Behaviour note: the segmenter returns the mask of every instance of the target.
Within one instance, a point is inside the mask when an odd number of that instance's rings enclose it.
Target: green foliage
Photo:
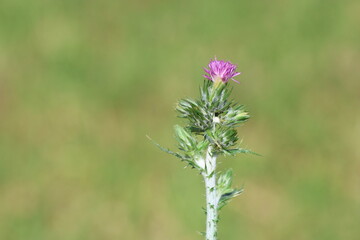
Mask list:
[[[231,169],[229,169],[223,174],[219,175],[217,183],[217,192],[219,196],[219,201],[218,208],[219,210],[224,206],[233,198],[237,196],[243,192],[243,189],[234,189],[231,187],[232,183],[233,173]]]
[[[258,156],[262,156],[262,155],[247,149],[239,148],[235,148],[237,149],[231,149],[227,150],[226,154],[227,153],[233,155],[240,153],[248,154],[252,154]]]
[[[252,151],[236,147],[237,143],[239,139],[235,128],[245,122],[250,116],[245,110],[243,105],[240,105],[229,99],[231,90],[228,83],[218,82],[214,83],[206,79],[200,89],[200,98],[195,100],[193,99],[183,99],[178,102],[176,109],[179,117],[187,120],[187,125],[183,127],[175,125],[175,134],[179,149],[183,154],[176,153],[169,150],[158,145],[160,149],[179,158],[187,163],[201,172],[207,172],[207,167],[204,161],[207,150],[209,146],[212,151],[208,153],[216,156],[221,154],[228,155],[235,155],[239,153],[246,153],[257,154]],[[231,187],[232,181],[232,170],[227,170],[225,174],[219,175],[217,186],[217,191],[219,198],[217,209],[220,209],[229,202],[229,200],[239,195],[244,190],[240,189],[235,189]],[[209,175],[216,174],[213,170]]]
[[[221,154],[234,155],[238,153],[256,153],[240,148],[234,148],[238,140],[237,132],[235,128],[246,121],[250,116],[245,110],[243,105],[240,105],[229,99],[231,90],[228,83],[214,83],[206,79],[200,89],[200,98],[195,100],[193,99],[181,99],[178,103],[176,109],[179,117],[187,120],[186,128],[178,125],[174,126],[176,139],[179,145],[179,150],[183,151],[184,155],[176,154],[165,148],[161,150],[186,160],[191,166],[196,166],[195,162],[196,158],[203,155],[207,147],[211,145],[214,154]],[[202,140],[198,140],[198,136],[202,137]]]
[[[156,142],[148,136],[147,136],[149,140],[161,150],[182,160],[189,164],[190,166],[195,168],[194,161],[189,156],[180,154],[181,153],[174,152],[169,149],[162,146]]]
[[[221,115],[222,123],[223,125],[231,127],[235,127],[246,121],[250,117],[246,111],[244,110],[244,106],[242,105],[233,105],[232,107],[227,110],[227,112]]]
[[[183,151],[186,159],[190,159],[194,163],[197,158],[203,155],[207,148],[209,144],[209,142],[205,140],[197,140],[196,136],[189,131],[189,130],[178,125],[175,125],[174,129],[175,129],[176,138],[178,142],[179,146],[179,150]]]
[[[195,133],[200,134],[204,132],[212,126],[212,117],[209,113],[204,107],[201,101],[195,101],[191,99],[182,99],[184,100],[180,100],[178,104],[176,109],[179,113],[179,117],[187,119],[189,123],[188,127],[191,131]]]
[[[217,115],[228,110],[232,102],[228,100],[228,98],[232,90],[228,88],[229,84],[220,82],[215,84],[209,80],[205,80],[203,86],[200,88],[201,102],[206,110],[209,112]]]
[[[228,150],[235,145],[238,140],[237,132],[234,128],[223,126],[216,124],[214,128],[215,129],[209,130],[206,132],[206,136],[210,142],[211,142],[214,147],[214,151],[218,153],[227,153]]]
[[[193,152],[195,149],[196,151],[196,139],[192,136],[190,132],[184,128],[178,125],[175,125],[174,129],[175,129],[176,138],[179,144],[179,149],[185,152]]]
[[[243,121],[247,119],[245,116],[241,116],[242,112],[242,108],[237,106],[227,99],[232,91],[227,87],[229,85],[223,83],[215,85],[210,80],[205,80],[203,85],[200,89],[200,93],[201,97],[199,100],[185,99],[180,100],[178,104],[176,109],[180,118],[184,118],[188,120],[188,128],[193,132],[198,134],[202,134],[214,126],[214,117],[221,117],[223,116],[222,120],[224,124],[229,126],[236,125],[239,121]]]
[[[240,105],[229,99],[231,91],[228,83],[214,83],[206,79],[200,89],[200,99],[196,100],[190,99],[184,99],[180,100],[176,108],[179,117],[184,118],[188,120],[186,128],[190,131],[186,133],[188,137],[192,133],[203,136],[205,141],[212,145],[213,151],[217,154],[221,153],[234,155],[237,153],[252,153],[251,151],[240,149],[232,149],[236,144],[238,140],[237,132],[235,128],[246,121],[250,116],[245,110],[243,105]],[[181,147],[184,149],[187,147],[183,146]]]

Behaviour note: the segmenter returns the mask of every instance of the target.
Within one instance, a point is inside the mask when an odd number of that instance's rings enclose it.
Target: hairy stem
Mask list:
[[[205,161],[206,169],[203,173],[205,183],[206,191],[206,209],[207,213],[206,226],[206,240],[217,240],[217,228],[218,216],[217,212],[218,204],[218,198],[216,188],[216,176],[215,172],[216,166],[216,156],[212,152],[211,148],[210,146],[207,152]]]

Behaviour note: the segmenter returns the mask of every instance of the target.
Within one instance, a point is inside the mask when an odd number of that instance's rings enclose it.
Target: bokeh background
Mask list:
[[[356,0],[248,1],[227,0],[221,1],[184,1],[137,0],[127,1],[73,0],[49,1],[1,0],[0,5],[0,240],[193,240],[202,238],[196,231],[204,231],[204,191],[201,177],[174,158],[161,152],[148,141],[146,134],[165,146],[175,148],[172,126],[180,121],[175,115],[174,107],[177,100],[184,97],[196,97],[202,80],[203,68],[213,56],[237,63],[241,72],[240,85],[234,84],[233,97],[247,106],[253,118],[238,130],[244,146],[261,153],[263,157],[245,155],[223,159],[220,168],[233,167],[235,174],[235,186],[245,186],[245,194],[231,202],[221,213],[219,238],[229,240],[309,240],[360,240],[360,110],[360,2]]]

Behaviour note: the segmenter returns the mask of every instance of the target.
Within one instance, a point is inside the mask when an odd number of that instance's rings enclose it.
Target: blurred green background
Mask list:
[[[264,157],[244,155],[223,159],[220,168],[233,167],[235,174],[235,186],[245,185],[245,194],[231,202],[221,213],[219,237],[226,240],[307,240],[360,239],[360,110],[360,2],[356,0],[246,1],[227,0],[221,1],[181,1],[139,0],[127,1],[73,0],[49,1],[1,0],[0,5],[0,239],[9,240],[145,240],[193,240],[202,238],[196,231],[204,231],[204,189],[201,177],[174,158],[161,152],[148,141],[146,134],[168,147],[175,147],[172,126],[180,121],[175,116],[174,107],[177,100],[184,97],[196,97],[202,80],[203,68],[213,56],[235,62],[243,74],[237,78],[242,83],[234,85],[233,97],[246,105],[253,118],[238,130],[244,146],[261,153]]]

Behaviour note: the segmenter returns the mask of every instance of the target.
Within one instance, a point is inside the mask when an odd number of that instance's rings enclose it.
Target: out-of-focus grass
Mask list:
[[[15,240],[150,239],[202,239],[195,232],[204,229],[204,217],[200,207],[204,204],[203,188],[200,176],[194,171],[182,169],[183,164],[157,150],[146,138],[146,133],[169,147],[174,145],[172,126],[177,121],[173,109],[176,99],[187,96],[195,96],[202,81],[202,67],[214,56],[231,60],[239,65],[241,85],[234,84],[234,97],[246,105],[254,117],[239,130],[245,145],[261,153],[265,157],[242,156],[222,160],[222,166],[233,166],[238,185],[245,184],[246,193],[226,207],[221,214],[220,239],[276,240],[287,239],[357,239],[360,233],[357,226],[360,221],[360,153],[359,149],[360,121],[359,103],[360,99],[360,32],[358,28],[360,5],[358,1],[274,1],[268,2],[227,0],[223,1],[46,1],[2,0],[0,7],[0,239]]]

